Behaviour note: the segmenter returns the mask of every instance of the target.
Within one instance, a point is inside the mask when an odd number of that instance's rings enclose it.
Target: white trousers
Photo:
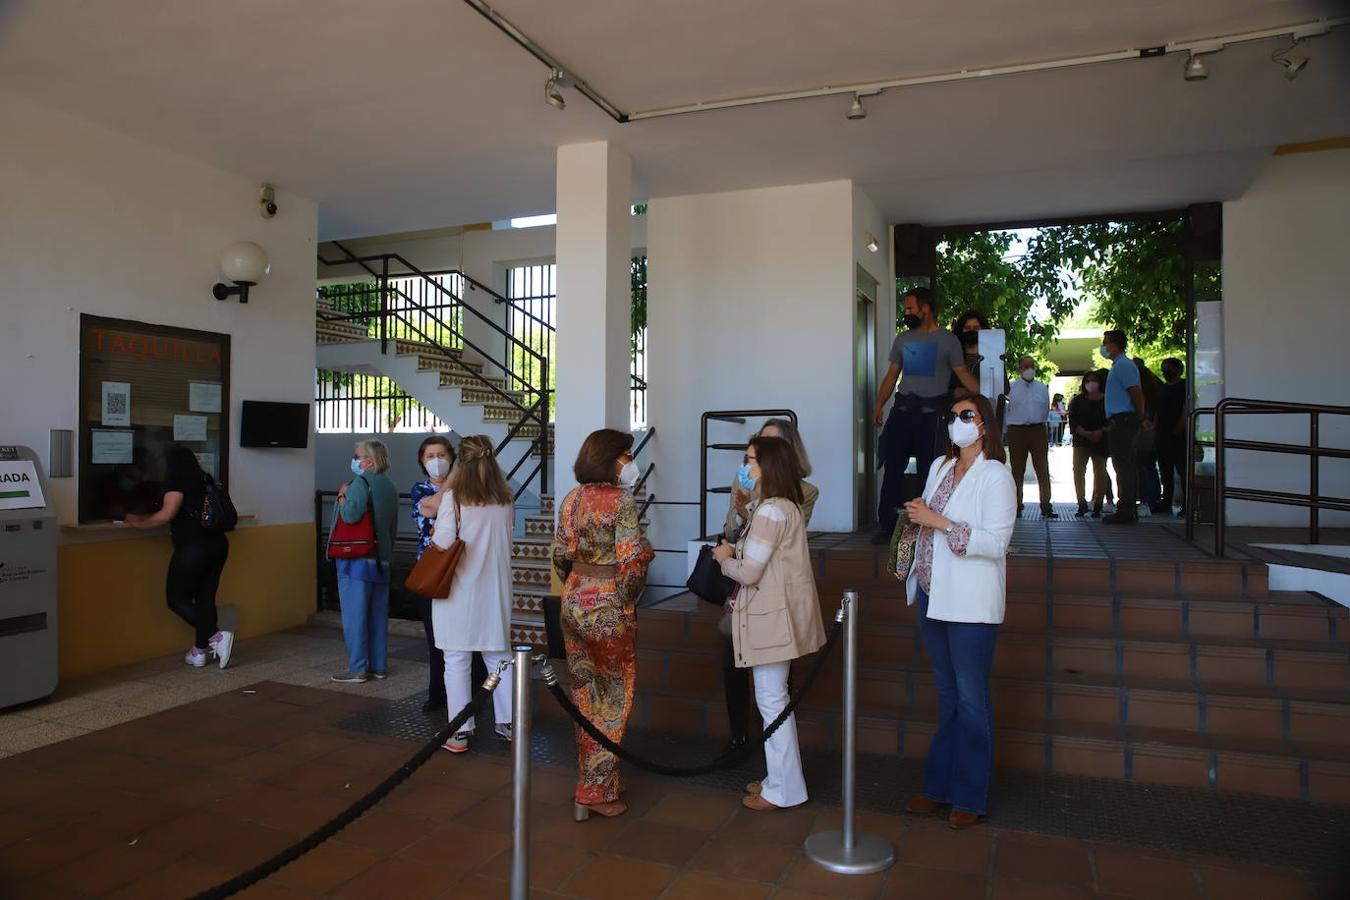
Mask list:
[[[447,713],[449,717],[455,716],[470,701],[473,691],[477,686],[471,684],[471,664],[473,651],[454,651],[444,650],[445,670],[444,677],[447,701]],[[493,692],[493,708],[497,724],[511,724],[513,712],[512,668],[508,668],[502,672],[502,680]],[[494,671],[499,663],[512,661],[512,653],[503,651],[480,651],[489,673]],[[474,732],[475,720],[471,716],[461,728],[461,732]]]
[[[765,744],[766,776],[762,782],[762,797],[778,807],[791,807],[804,803],[808,798],[802,768],[794,716],[789,716]],[[789,661],[752,666],[756,703],[760,711],[765,729],[773,722],[787,705],[789,697],[787,683],[790,666]]]

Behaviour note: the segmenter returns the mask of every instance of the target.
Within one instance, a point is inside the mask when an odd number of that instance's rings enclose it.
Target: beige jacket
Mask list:
[[[742,585],[732,604],[731,623],[736,667],[745,667],[792,660],[818,650],[825,638],[803,516],[797,505],[783,498],[752,504],[750,529],[737,545],[735,555],[721,564],[723,574]]]
[[[733,480],[731,488],[732,498],[728,504],[728,510],[724,524],[723,537],[729,542],[735,542],[742,528],[743,522],[734,504],[734,497],[739,484],[738,480]],[[799,483],[804,497],[801,506],[804,525],[809,528],[811,517],[819,495],[819,489],[807,481],[803,480]],[[752,503],[758,500],[758,484],[750,497]]]

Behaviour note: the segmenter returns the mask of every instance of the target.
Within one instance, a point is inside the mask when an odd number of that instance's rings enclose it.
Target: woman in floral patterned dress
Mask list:
[[[631,434],[606,428],[588,435],[573,466],[578,485],[562,500],[552,554],[554,566],[564,582],[561,622],[573,685],[573,702],[611,741],[622,741],[633,700],[635,685],[635,609],[653,553],[643,533],[634,496],[624,485],[635,482]],[[617,771],[617,758],[578,727],[577,732],[579,778],[574,796],[576,821],[584,821],[592,811],[610,818],[628,810],[619,797],[623,789]]]

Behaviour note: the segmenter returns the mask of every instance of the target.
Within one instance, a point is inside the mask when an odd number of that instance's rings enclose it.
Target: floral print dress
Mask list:
[[[571,491],[562,502],[552,554],[554,567],[565,582],[562,601],[561,622],[573,685],[573,702],[611,741],[622,741],[633,702],[635,686],[635,610],[654,554],[643,533],[636,501],[630,492],[614,485],[584,483]],[[577,803],[594,804],[617,801],[621,790],[616,757],[578,727],[577,732],[579,778],[574,797]],[[570,571],[572,562],[616,567],[613,575],[599,578]]]

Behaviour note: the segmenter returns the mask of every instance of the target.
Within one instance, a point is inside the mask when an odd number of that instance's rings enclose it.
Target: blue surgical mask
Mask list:
[[[1099,352],[1103,357],[1110,358],[1110,354],[1107,345],[1101,345],[1099,348]]]
[[[364,470],[362,467],[362,461],[357,458],[353,458],[350,465],[351,471],[357,476],[364,474]]]
[[[737,475],[739,487],[748,492],[753,491],[755,484],[755,480],[750,473],[750,466],[748,463],[741,466]]]

